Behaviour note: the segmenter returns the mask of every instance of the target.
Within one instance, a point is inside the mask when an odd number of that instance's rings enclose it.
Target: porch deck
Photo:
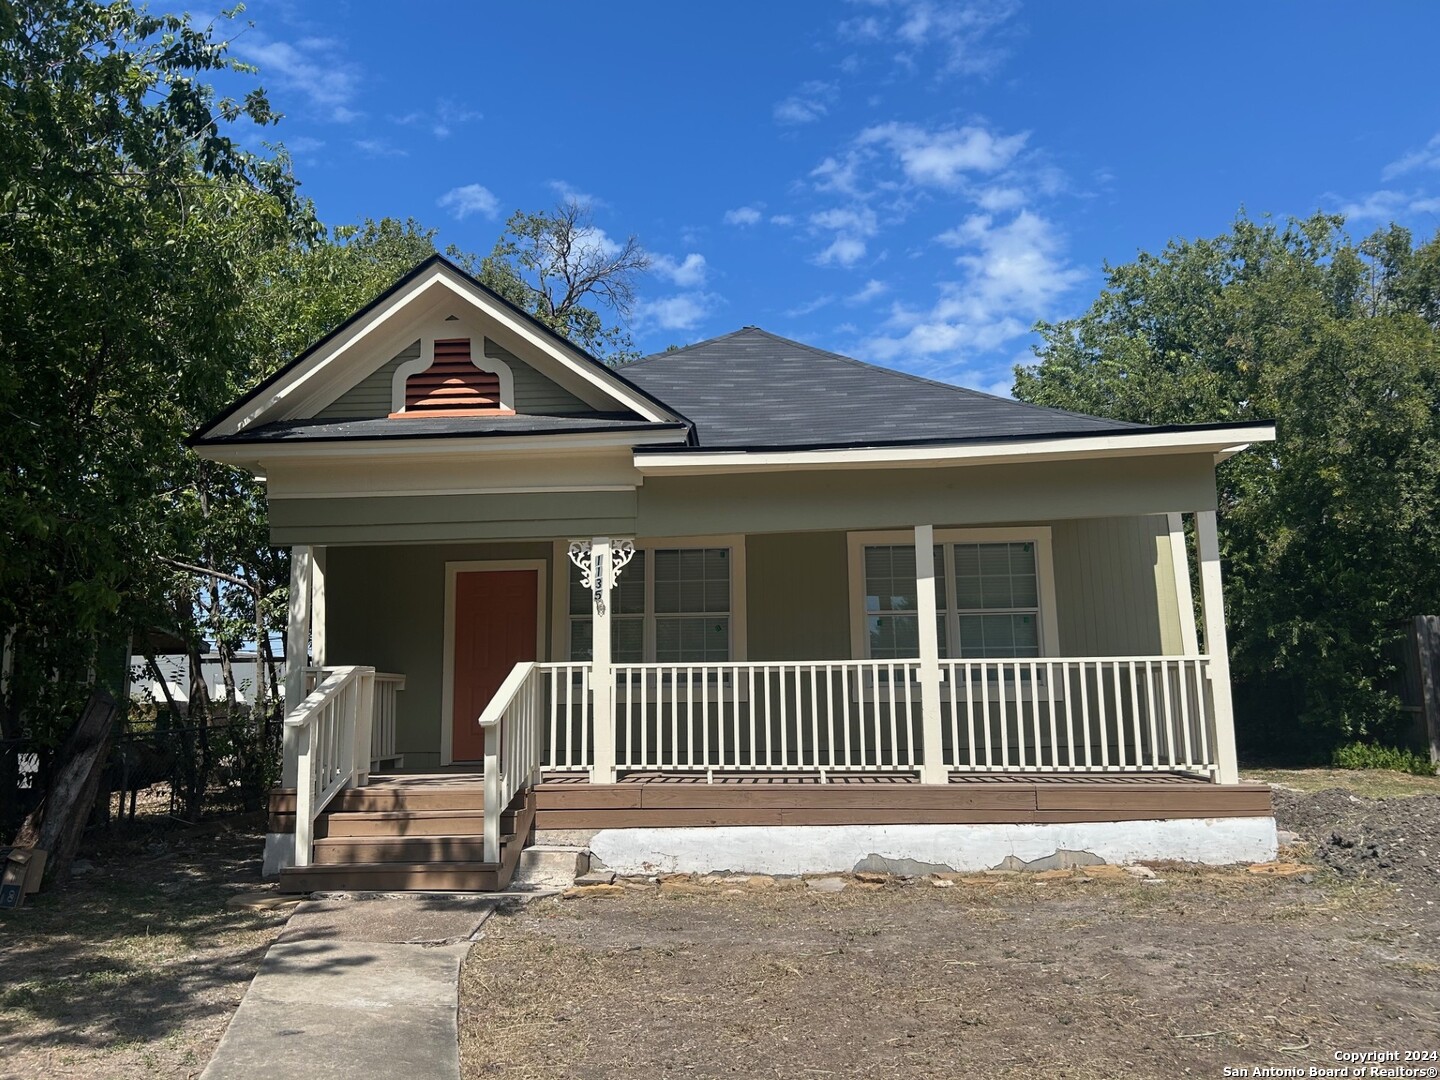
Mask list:
[[[1079,773],[1017,774],[952,773],[946,786],[925,784],[915,775],[877,773],[828,775],[797,773],[700,774],[653,771],[622,774],[614,784],[593,784],[583,775],[547,772],[535,789],[537,831],[648,827],[1018,823],[1150,820],[1266,816],[1272,813],[1269,787],[1251,784],[1217,785],[1192,775],[1159,772],[1139,775]],[[374,775],[366,792],[404,794],[424,791],[483,801],[483,776],[473,772]]]

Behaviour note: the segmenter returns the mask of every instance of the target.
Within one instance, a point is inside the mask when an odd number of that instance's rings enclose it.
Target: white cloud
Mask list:
[[[795,224],[795,219],[793,215],[787,214],[777,214],[771,216],[769,220],[771,224],[781,227],[788,227]]]
[[[547,182],[547,186],[564,202],[573,202],[585,207],[605,206],[604,201],[590,193],[578,189],[563,179],[555,179]]]
[[[710,315],[719,300],[714,295],[701,292],[688,292],[637,303],[635,313],[637,320],[666,330],[691,330]]]
[[[813,81],[804,84],[793,94],[775,104],[772,111],[775,122],[784,125],[803,125],[819,119],[826,115],[838,95],[838,87],[833,83]]]
[[[858,177],[860,162],[859,156],[852,151],[839,158],[832,156],[826,157],[810,174],[818,191],[854,196],[859,194]]]
[[[912,182],[924,186],[957,188],[970,172],[991,173],[1008,166],[1023,148],[1029,133],[1002,136],[976,125],[930,131],[913,124],[893,122],[869,128],[862,132],[857,141],[860,146],[883,145],[894,154],[905,176]]]
[[[835,299],[834,295],[826,294],[786,310],[784,313],[786,317],[795,318],[807,316],[831,304]]]
[[[870,6],[876,13],[842,21],[838,27],[841,36],[862,43],[883,43],[898,50],[892,57],[899,66],[909,69],[914,68],[916,58],[933,50],[940,55],[940,75],[983,75],[991,73],[1007,55],[1005,48],[993,39],[1019,8],[1018,0],[974,0],[940,3],[930,0],[872,0]]]
[[[941,283],[939,300],[929,310],[917,310],[897,304],[893,308],[885,331],[866,341],[865,352],[883,361],[902,356],[939,362],[939,367],[952,369],[970,355],[996,349],[1027,333],[1035,319],[1052,314],[1053,306],[1083,279],[1083,272],[1071,266],[1064,257],[1062,237],[1051,222],[1027,209],[1000,225],[989,214],[976,214],[936,238],[942,244],[962,250],[955,263],[965,272],[963,280]]]
[[[1363,221],[1393,218],[1408,208],[1414,197],[1403,192],[1382,189],[1341,203],[1338,211],[1348,221]],[[1339,196],[1329,195],[1326,200],[1338,200]]]
[[[885,283],[877,279],[870,279],[861,289],[846,299],[851,304],[866,304],[887,293],[889,289]]]
[[[335,122],[348,123],[362,116],[352,105],[359,88],[359,76],[355,67],[346,60],[336,42],[321,38],[306,38],[293,43],[268,39],[254,30],[247,34],[234,36],[231,46],[238,58],[258,66],[262,80],[274,78],[281,89],[293,89],[304,95],[312,106],[325,113]]]
[[[988,212],[1003,212],[1020,208],[1028,201],[1026,193],[1019,188],[1006,186],[991,186],[983,189],[976,194],[975,201],[980,208]]]
[[[367,138],[354,140],[353,145],[367,156],[376,158],[389,157],[403,157],[408,156],[408,151],[394,145],[382,138]]]
[[[1388,181],[1398,176],[1422,169],[1440,169],[1440,133],[1429,140],[1423,148],[1411,151],[1385,167],[1381,175],[1382,180]]]
[[[726,224],[745,227],[756,224],[761,220],[762,214],[759,208],[752,206],[742,206],[725,212],[723,219]]]
[[[683,260],[677,260],[667,255],[651,253],[651,270],[682,288],[697,288],[703,285],[707,277],[708,267],[704,256],[698,253],[688,253]]]
[[[325,146],[324,140],[308,136],[301,135],[284,140],[284,145],[291,155],[297,157],[312,154]]]
[[[436,139],[445,139],[451,135],[455,126],[483,118],[481,112],[460,105],[449,99],[441,99],[432,112],[413,110],[407,113],[390,117],[391,121],[400,126],[426,126]]]
[[[867,250],[865,242],[858,238],[846,235],[840,235],[835,238],[832,243],[815,257],[816,264],[823,266],[837,265],[843,267],[850,267],[863,258]]]
[[[850,267],[866,255],[867,247],[866,240],[878,232],[878,223],[875,211],[863,205],[857,204],[849,207],[836,207],[810,215],[809,223],[813,232],[827,232],[833,234],[831,243],[815,256],[817,265]]]
[[[439,207],[450,210],[454,217],[461,220],[474,214],[492,219],[496,217],[498,212],[498,200],[488,189],[477,183],[453,188],[436,200]]]

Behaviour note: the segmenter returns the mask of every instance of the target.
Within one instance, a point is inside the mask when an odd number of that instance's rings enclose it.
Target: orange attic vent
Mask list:
[[[403,412],[389,414],[393,418],[480,415],[514,415],[514,410],[502,404],[500,379],[498,374],[481,370],[472,362],[470,338],[435,339],[433,364],[425,370],[409,376],[405,384],[405,403]]]

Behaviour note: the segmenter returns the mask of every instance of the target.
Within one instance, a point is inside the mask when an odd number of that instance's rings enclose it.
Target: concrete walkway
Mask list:
[[[502,900],[494,895],[410,894],[321,899],[300,904],[276,943],[270,949],[200,1080],[236,1080],[353,1077],[380,1074],[395,1080],[459,1080],[457,1013],[459,968],[477,931]]]

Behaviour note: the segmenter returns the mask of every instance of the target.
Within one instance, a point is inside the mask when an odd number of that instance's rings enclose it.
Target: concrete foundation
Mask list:
[[[595,865],[624,874],[732,872],[779,875],[830,873],[887,867],[898,873],[969,872],[1031,864],[1065,851],[1072,858],[1084,852],[1094,861],[1119,864],[1156,860],[1174,860],[1216,865],[1270,861],[1277,855],[1277,838],[1274,817],[1229,817],[1139,821],[1036,824],[769,826],[610,829],[597,831],[589,842]]]

